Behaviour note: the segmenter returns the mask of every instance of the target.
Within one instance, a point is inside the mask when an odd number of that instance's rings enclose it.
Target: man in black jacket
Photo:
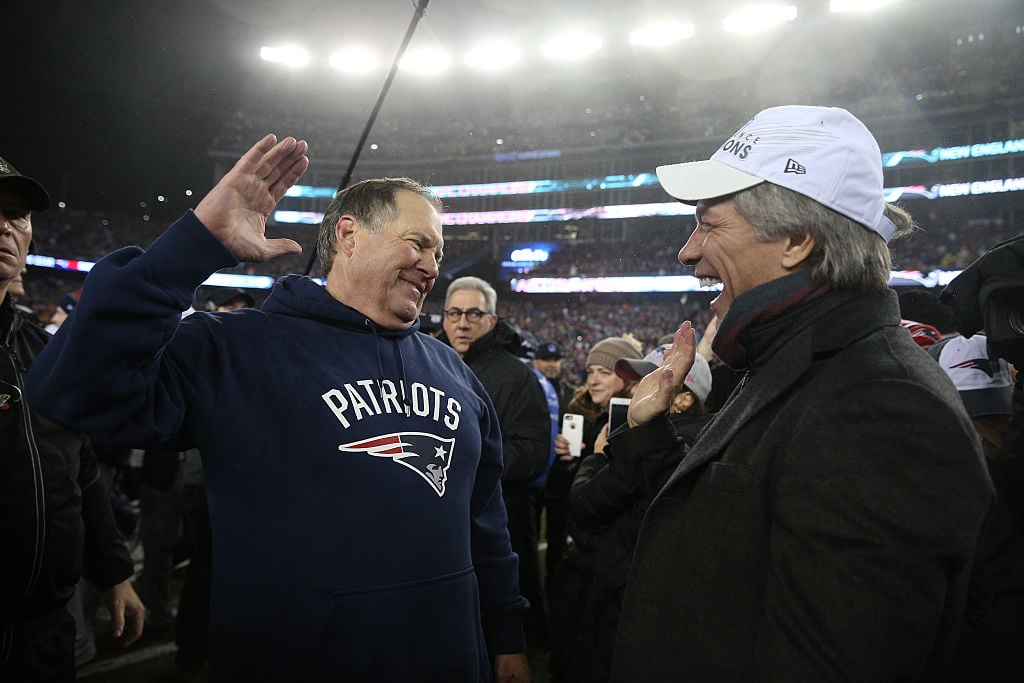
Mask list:
[[[994,495],[973,430],[952,384],[902,328],[895,292],[887,288],[891,266],[887,240],[913,229],[909,215],[884,201],[880,148],[865,126],[844,109],[787,105],[760,112],[706,161],[658,167],[659,182],[675,198],[696,204],[697,227],[678,255],[703,280],[722,283],[721,294],[710,304],[721,322],[711,348],[732,368],[749,368],[744,379],[653,496],[638,538],[615,645],[613,681],[942,680],[947,674],[959,634],[974,551]],[[696,345],[691,325],[683,323],[662,365],[640,382],[629,410],[630,429],[613,437],[606,448],[609,459],[637,469],[638,481],[654,482],[665,454],[679,448],[665,413],[691,365]]]
[[[30,410],[23,399],[23,377],[50,336],[34,321],[16,309],[7,289],[24,268],[32,235],[31,212],[47,210],[50,198],[39,183],[21,174],[0,157],[0,474],[0,535],[6,548],[0,569],[0,681],[75,681],[74,622],[66,606],[81,575],[105,589],[116,641],[126,647],[141,635],[145,611],[129,581],[134,569],[124,541],[115,524],[108,491],[102,481],[93,449],[85,436],[56,425]]]
[[[520,590],[531,603],[531,609],[524,622],[529,645],[543,645],[545,630],[545,601],[539,561],[536,510],[530,500],[528,484],[545,470],[550,452],[551,434],[550,417],[544,392],[530,368],[508,349],[519,347],[519,334],[510,326],[498,320],[496,312],[496,292],[490,284],[477,277],[467,276],[453,280],[446,292],[443,340],[450,344],[477,376],[494,403],[502,435],[503,474],[502,487],[512,548],[519,556]]]

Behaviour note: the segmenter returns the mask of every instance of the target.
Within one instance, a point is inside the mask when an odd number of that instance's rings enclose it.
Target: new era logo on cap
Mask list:
[[[804,166],[792,159],[788,159],[785,166],[784,173],[806,174],[806,169]]]

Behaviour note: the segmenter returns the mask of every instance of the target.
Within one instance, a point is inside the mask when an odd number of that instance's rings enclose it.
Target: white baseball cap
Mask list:
[[[791,105],[770,108],[760,112],[725,142],[709,160],[661,166],[656,169],[661,185],[670,195],[688,203],[730,195],[767,181],[804,195],[866,227],[889,242],[897,228],[884,214],[883,176],[880,149],[874,137],[862,123],[845,109]]]
[[[642,360],[637,359],[621,358],[616,361],[614,371],[620,377],[628,381],[638,381],[661,366],[666,351],[670,348],[672,344],[663,344],[650,353]],[[696,353],[693,364],[684,381],[684,387],[694,393],[701,402],[706,401],[712,386],[712,376],[709,363],[702,355]]]
[[[980,333],[968,338],[960,336],[951,338],[943,344],[938,356],[939,363],[953,381],[970,416],[974,417],[997,414],[1011,415],[1013,381],[1006,360],[989,357],[987,349],[987,337]]]

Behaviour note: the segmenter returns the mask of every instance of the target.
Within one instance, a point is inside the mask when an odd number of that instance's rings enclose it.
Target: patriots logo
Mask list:
[[[440,497],[444,495],[448,469],[451,464],[455,438],[444,439],[428,433],[416,432],[402,432],[384,435],[365,440],[339,445],[337,450],[347,452],[361,452],[377,457],[388,458],[414,471],[428,483]]]
[[[963,369],[974,369],[985,373],[989,378],[993,377],[999,368],[998,362],[987,358],[976,358],[967,360],[951,365],[950,368]]]

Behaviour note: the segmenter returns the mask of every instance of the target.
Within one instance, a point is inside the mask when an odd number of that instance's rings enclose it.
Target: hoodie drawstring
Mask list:
[[[401,399],[405,410],[405,416],[410,417],[412,413],[412,409],[406,388],[407,382],[404,360],[401,349],[398,337],[392,339],[395,355],[399,366]],[[377,327],[373,321],[368,318],[364,320],[364,324],[369,327],[374,336],[374,348],[376,353],[378,365],[378,390],[383,393],[383,383],[385,376],[380,349],[380,345],[381,339]]]

